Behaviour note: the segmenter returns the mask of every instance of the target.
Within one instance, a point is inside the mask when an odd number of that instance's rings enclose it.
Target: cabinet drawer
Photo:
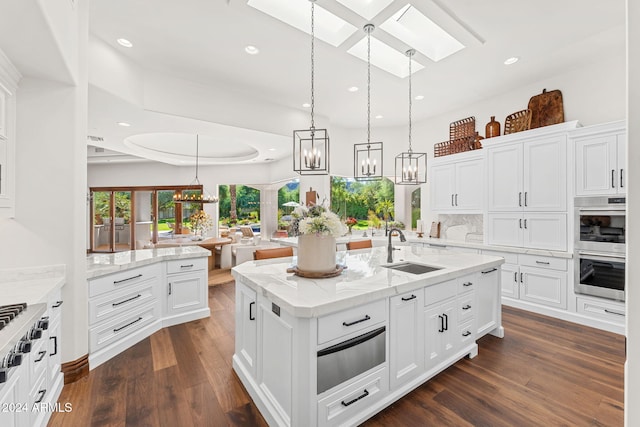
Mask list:
[[[41,339],[32,341],[32,346],[30,354],[29,352],[30,360],[30,378],[36,378],[43,374],[47,367],[49,356],[46,345],[49,340],[48,334],[43,334]]]
[[[623,324],[625,323],[625,308],[624,303],[617,304],[613,302],[599,301],[577,297],[577,312],[591,317],[610,321],[614,323]]]
[[[567,271],[567,259],[549,257],[529,255],[519,255],[520,265],[544,268],[556,270],[561,271]]]
[[[451,280],[437,284],[425,287],[425,297],[424,302],[425,306],[433,304],[449,298],[455,296],[457,292],[458,281],[458,279]]]
[[[206,270],[208,261],[206,257],[200,258],[193,258],[187,259],[171,260],[166,262],[167,270],[167,274],[181,273],[200,270]]]
[[[150,304],[142,306],[130,311],[126,314],[91,329],[89,333],[90,337],[90,352],[94,352],[103,348],[154,322],[159,316],[159,304],[155,302]]]
[[[386,367],[385,367],[355,382],[340,389],[328,396],[318,401],[318,426],[348,425],[349,418],[354,416],[385,396],[388,389],[388,372]]]
[[[61,316],[63,300],[62,299],[62,289],[58,289],[49,295],[47,303],[48,303],[47,313],[50,319],[50,323],[57,321]]]
[[[500,251],[486,250],[482,249],[481,253],[486,255],[495,256],[501,257],[505,259],[505,263],[510,264],[518,264],[518,254],[514,253]]]
[[[368,328],[375,324],[386,320],[386,300],[380,300],[371,303],[325,316],[318,319],[318,345],[322,344],[352,333]]]
[[[32,381],[33,386],[29,393],[29,398],[30,404],[29,409],[33,408],[35,404],[38,405],[42,402],[46,402],[47,392],[47,378],[43,370],[34,382]],[[38,412],[34,411],[31,416],[35,417],[38,416]]]
[[[458,317],[460,322],[466,321],[468,319],[473,317],[476,309],[475,306],[475,293],[471,293],[458,298],[459,315]]]
[[[151,265],[135,268],[101,277],[96,279],[89,280],[89,297],[93,297],[104,293],[119,290],[129,286],[133,286],[148,280],[156,278],[160,275],[160,264]]]
[[[101,321],[107,320],[119,315],[128,310],[154,300],[157,298],[158,286],[157,280],[151,280],[134,287],[129,286],[124,289],[97,297],[89,300],[89,324],[93,325]]]
[[[458,293],[460,294],[471,291],[475,290],[477,286],[478,276],[476,275],[469,275],[456,279],[458,282]]]
[[[473,319],[472,319],[459,326],[459,334],[461,345],[464,346],[475,340],[475,335],[474,331],[475,331],[474,323]]]

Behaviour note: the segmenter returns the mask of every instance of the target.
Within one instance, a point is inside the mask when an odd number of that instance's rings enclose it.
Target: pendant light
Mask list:
[[[411,71],[412,57],[415,53],[415,49],[409,49],[405,52],[409,60],[409,148],[407,152],[403,152],[395,157],[395,180],[396,184],[407,185],[418,185],[426,182],[427,154],[413,152],[412,147],[412,90],[411,81],[412,75]]]
[[[311,101],[310,105],[311,111],[311,125],[309,129],[299,130],[294,130],[293,135],[293,167],[294,171],[301,175],[325,175],[329,174],[329,137],[326,129],[316,129],[314,119],[314,108],[315,104],[314,91],[314,72],[315,60],[314,56],[315,52],[314,48],[315,38],[314,12],[315,0],[309,0],[311,3]]]
[[[173,196],[173,202],[190,203],[218,203],[218,196],[212,196],[207,192],[205,191],[204,187],[200,182],[198,177],[199,155],[199,135],[196,135],[196,161],[195,178],[188,187],[201,187],[201,194],[185,194],[185,190],[181,191]]]
[[[376,27],[372,24],[366,24],[363,29],[367,35],[367,143],[354,144],[354,178],[358,181],[372,181],[381,180],[383,176],[383,142],[371,142],[371,98],[370,94],[371,90],[371,33]]]

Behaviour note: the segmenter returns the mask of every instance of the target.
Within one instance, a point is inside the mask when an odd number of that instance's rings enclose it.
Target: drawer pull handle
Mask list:
[[[491,273],[498,270],[496,269],[498,268],[492,268],[492,269],[480,272],[483,274],[487,274]]]
[[[625,316],[625,313],[618,312],[613,310],[605,309],[604,308],[605,313],[618,315],[621,316]]]
[[[252,301],[249,305],[249,320],[256,320],[255,316],[253,315],[252,308],[256,303]]]
[[[536,264],[546,265],[550,265],[550,262],[548,262],[540,261],[536,260]]]
[[[414,296],[413,294],[409,297],[405,297],[407,298],[403,297],[400,299],[403,301],[409,301],[414,299],[417,298],[415,294]]]
[[[113,329],[113,332],[118,332],[140,321],[144,318],[141,317],[137,317],[139,318],[121,327]]]
[[[137,299],[141,297],[143,295],[139,294],[134,297],[121,301],[117,303],[112,303],[112,306],[115,307],[116,307],[123,304]]]
[[[38,399],[33,403],[38,404],[42,402],[46,394],[46,389],[42,389],[44,390],[39,390],[39,395]]]
[[[445,319],[445,324],[443,328],[443,331],[447,331],[448,329],[448,315],[443,313],[444,321]]]
[[[34,360],[34,362],[39,362],[43,360],[46,354],[46,351],[41,351],[38,353],[39,357],[39,358]]]
[[[473,282],[467,282],[463,283],[463,285],[464,287],[468,287],[473,285]]]
[[[172,283],[169,283],[168,286],[168,295],[172,295]]]
[[[440,327],[438,331],[440,333],[444,332],[445,331],[444,326],[444,319],[442,315],[438,315],[438,317],[440,321]]]
[[[50,357],[58,354],[58,343],[57,336],[53,336],[49,338],[53,340],[54,340],[54,352],[52,353],[50,353]]]
[[[471,309],[471,305],[467,304],[466,306],[462,307],[463,310],[467,310]]]
[[[52,304],[52,308],[56,308],[60,307],[63,303],[63,301],[57,301],[53,306]]]
[[[180,268],[191,268],[195,265],[192,264],[188,264],[190,265],[181,265]]]
[[[368,396],[369,394],[369,392],[365,389],[363,394],[347,402],[343,401],[341,403],[344,407],[349,406],[354,403]]]
[[[465,331],[462,335],[464,337],[466,337],[472,334],[471,333],[470,331]]]
[[[361,319],[351,322],[343,322],[343,326],[350,326],[366,321],[371,319],[372,318],[368,315],[365,315],[365,317]]]
[[[143,276],[142,274],[138,274],[138,275],[124,279],[116,281],[113,282],[114,286],[115,285],[131,280],[139,278]]]

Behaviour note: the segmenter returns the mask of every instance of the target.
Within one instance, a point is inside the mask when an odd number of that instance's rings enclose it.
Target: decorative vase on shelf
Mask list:
[[[335,237],[329,235],[315,234],[303,234],[298,236],[297,265],[298,270],[317,273],[329,273],[336,270],[336,241]]]
[[[485,138],[491,138],[493,137],[500,136],[500,122],[499,122],[495,120],[495,116],[491,116],[491,120],[490,122],[486,124],[485,131]]]

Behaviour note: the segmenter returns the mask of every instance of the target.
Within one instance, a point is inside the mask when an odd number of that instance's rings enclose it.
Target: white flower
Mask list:
[[[299,224],[299,231],[303,234],[315,234],[330,235],[334,237],[339,237],[343,235],[347,232],[346,226],[342,223],[340,219],[335,213],[328,211],[322,212],[319,216],[307,217],[302,219]]]

